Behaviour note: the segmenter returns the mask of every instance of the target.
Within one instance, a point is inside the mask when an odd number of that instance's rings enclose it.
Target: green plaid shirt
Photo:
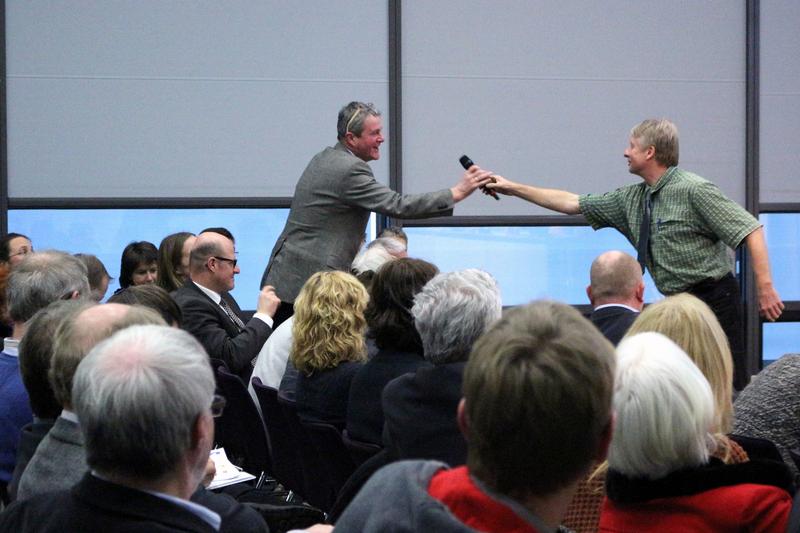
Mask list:
[[[717,186],[701,177],[676,167],[670,167],[653,187],[643,182],[623,187],[601,195],[581,195],[579,201],[581,212],[595,230],[606,227],[616,228],[637,248],[645,195],[651,191],[653,204],[651,222],[650,250],[648,255],[647,266],[659,291],[666,295],[682,292],[703,280],[719,278],[732,271],[733,264],[726,247],[737,248],[745,237],[760,226],[759,222],[742,207],[725,196]]]

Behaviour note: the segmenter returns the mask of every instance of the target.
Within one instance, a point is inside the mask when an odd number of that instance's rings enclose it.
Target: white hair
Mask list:
[[[73,381],[72,397],[84,437],[89,466],[101,473],[117,473],[135,477],[156,478],[172,471],[192,444],[194,426],[198,416],[210,408],[215,388],[214,377],[205,351],[195,338],[184,331],[166,326],[140,325],[121,330],[92,349],[79,365]]]
[[[474,343],[488,327],[501,317],[502,307],[499,288],[494,278],[486,272],[476,269],[467,269],[460,271],[439,274],[432,278],[415,297],[411,312],[422,341],[425,359],[435,364],[466,361]]]
[[[359,275],[369,271],[376,272],[385,263],[396,258],[382,243],[374,245],[379,240],[377,239],[368,246],[362,249],[354,259],[351,265],[351,272],[355,275]],[[390,239],[382,239],[385,241]]]
[[[710,385],[702,373],[681,348],[661,333],[647,332],[634,335],[622,341],[617,349],[618,359],[614,399],[616,423],[608,455],[609,468],[630,477],[657,479],[677,470],[705,464],[715,444],[711,431],[715,418],[715,404]]]

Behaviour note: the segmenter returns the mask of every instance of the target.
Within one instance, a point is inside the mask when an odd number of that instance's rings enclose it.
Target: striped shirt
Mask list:
[[[623,187],[601,195],[586,194],[579,197],[580,211],[595,230],[606,227],[617,228],[636,249],[641,224],[645,195],[651,192],[653,204],[651,220],[650,247],[646,265],[659,291],[666,295],[682,292],[702,281],[711,279],[716,280],[731,272],[734,266],[728,248],[736,249],[746,236],[760,227],[760,223],[742,207],[725,196],[718,187],[704,178],[676,167],[670,167],[653,187],[643,182]]]

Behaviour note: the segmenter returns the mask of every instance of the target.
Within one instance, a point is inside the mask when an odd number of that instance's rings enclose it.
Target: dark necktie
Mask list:
[[[225,300],[225,299],[221,297],[219,305],[225,312],[231,320],[237,327],[241,332],[245,327],[245,326],[241,319],[236,315]]]
[[[652,209],[652,199],[651,192],[648,191],[645,196],[643,213],[640,230],[637,251],[637,260],[640,264],[642,269],[643,274],[645,271],[649,245],[650,232]]]

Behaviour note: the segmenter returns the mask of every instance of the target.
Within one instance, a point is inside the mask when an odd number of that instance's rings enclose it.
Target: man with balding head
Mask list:
[[[80,363],[94,346],[117,331],[133,325],[165,325],[164,321],[155,311],[142,307],[111,303],[91,306],[66,317],[57,327],[54,337],[54,349],[49,372],[49,381],[57,400],[63,409],[52,428],[42,441],[22,474],[17,491],[18,500],[25,499],[36,494],[70,487],[77,483],[87,470],[83,441],[78,420],[74,412],[72,394],[73,378]]]
[[[643,307],[644,301],[644,284],[640,265],[632,256],[620,251],[610,251],[602,254],[593,261],[590,272],[590,283],[586,291],[593,308],[590,319],[595,326],[615,345],[620,341]]]
[[[250,320],[245,323],[238,305],[229,293],[235,286],[235,275],[239,273],[234,243],[231,239],[216,231],[208,231],[198,235],[190,257],[190,281],[172,294],[183,314],[183,328],[193,335],[203,346],[210,357],[224,361],[231,371],[248,382],[253,368],[253,362],[271,332],[272,319],[280,302],[272,286],[266,286],[260,291],[256,312]]]

